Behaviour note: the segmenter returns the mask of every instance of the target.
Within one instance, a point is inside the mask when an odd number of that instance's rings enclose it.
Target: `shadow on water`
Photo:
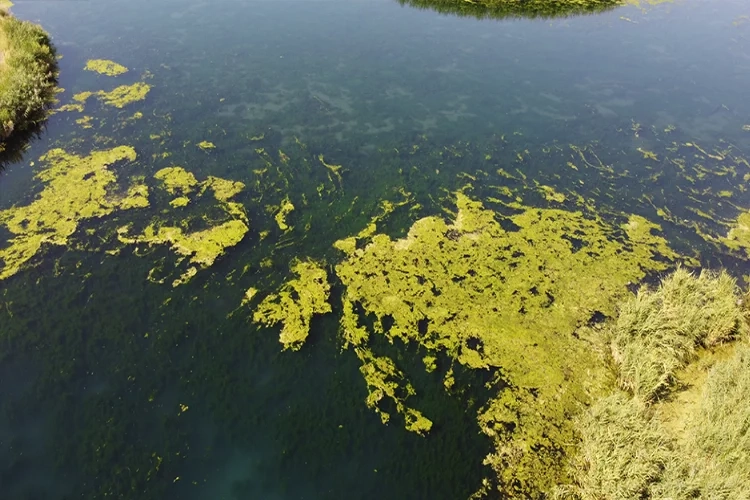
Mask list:
[[[409,6],[421,9],[430,9],[440,13],[465,17],[474,17],[478,19],[535,18],[545,19],[556,18],[562,18],[590,14],[595,14],[615,9],[620,3],[616,0],[590,0],[586,2],[567,3],[563,2],[530,1],[522,2],[507,2],[494,0],[482,0],[478,2],[471,2],[460,0],[396,0],[403,6]]]
[[[39,140],[46,129],[46,120],[35,122],[33,125],[21,131],[13,133],[0,147],[0,177],[9,166],[22,161],[26,152],[34,141]]]

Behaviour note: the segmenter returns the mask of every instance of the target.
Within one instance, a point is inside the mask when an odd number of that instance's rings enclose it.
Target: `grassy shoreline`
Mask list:
[[[5,10],[0,9],[0,150],[5,150],[7,142],[12,142],[15,136],[23,135],[41,124],[47,116],[47,112],[54,102],[57,82],[57,73],[56,54],[48,35],[40,26],[14,17]]]

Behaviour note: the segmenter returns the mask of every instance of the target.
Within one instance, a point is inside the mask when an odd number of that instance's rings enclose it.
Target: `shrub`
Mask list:
[[[742,302],[734,279],[724,272],[717,274],[705,271],[697,277],[680,268],[662,282],[657,290],[643,288],[634,298],[623,304],[612,331],[612,352],[619,369],[619,383],[621,388],[649,402],[663,394],[674,382],[675,372],[693,359],[697,346],[709,347],[734,338],[747,329]]]
[[[12,133],[25,131],[45,119],[47,111],[54,101],[57,69],[55,53],[48,36],[40,26],[19,20],[4,12],[0,11],[0,72],[0,141],[5,142]]]

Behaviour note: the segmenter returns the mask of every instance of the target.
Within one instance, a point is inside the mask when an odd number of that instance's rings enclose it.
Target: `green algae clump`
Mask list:
[[[244,222],[237,220],[231,220],[204,230],[187,233],[178,227],[170,226],[157,226],[152,224],[145,228],[142,234],[132,237],[128,236],[129,226],[124,226],[118,230],[118,237],[122,243],[135,244],[144,243],[150,246],[157,245],[169,245],[171,250],[184,258],[188,258],[189,263],[193,265],[177,280],[173,283],[173,287],[185,283],[196,274],[199,268],[206,268],[211,266],[219,256],[223,254],[227,248],[235,246],[242,240],[249,229]]]
[[[750,211],[746,211],[741,213],[738,217],[725,238],[721,238],[720,241],[729,248],[733,250],[743,250],[746,255],[750,257]]]
[[[149,194],[148,186],[144,184],[144,178],[139,176],[134,179],[125,197],[120,201],[120,209],[143,208],[149,206],[148,194]]]
[[[330,291],[326,270],[317,263],[310,261],[297,261],[292,265],[291,270],[297,277],[286,282],[278,293],[267,296],[258,306],[253,315],[253,321],[270,326],[280,322],[283,324],[279,339],[285,349],[299,350],[308,337],[311,319],[314,314],[324,314],[332,311],[328,299]]]
[[[151,89],[150,85],[143,82],[137,82],[130,85],[121,85],[110,91],[105,91],[101,90],[96,92],[86,91],[74,95],[73,100],[81,104],[85,103],[90,97],[95,96],[101,100],[104,104],[118,108],[123,108],[128,105],[138,101],[144,100]]]
[[[607,378],[605,367],[590,343],[572,334],[599,314],[613,315],[617,298],[627,296],[627,284],[641,280],[648,272],[666,269],[668,260],[677,258],[663,238],[651,233],[656,226],[636,218],[619,228],[578,212],[520,207],[520,213],[502,218],[516,230],[507,230],[496,220],[499,215],[459,192],[456,197],[458,212],[452,224],[437,216],[416,220],[405,238],[394,241],[385,234],[374,235],[366,247],[359,249],[349,244],[335,245],[349,255],[335,270],[345,287],[342,332],[345,346],[353,346],[359,357],[370,336],[359,323],[354,304],[376,319],[373,329],[393,341],[415,342],[430,352],[442,352],[469,368],[494,370],[501,374],[503,389],[478,413],[479,428],[495,442],[496,451],[486,458],[497,473],[502,494],[525,495],[549,490],[564,474],[562,465],[575,432],[569,418],[603,386]]]
[[[102,59],[93,59],[87,61],[84,70],[95,72],[107,76],[117,76],[127,72],[128,68],[113,61]]]
[[[165,190],[172,195],[179,195],[183,196],[188,194],[193,191],[198,184],[198,181],[192,173],[179,166],[165,167],[154,174],[155,179],[162,181]]]
[[[5,248],[0,249],[0,258],[4,265],[0,270],[0,280],[16,274],[45,244],[65,245],[82,220],[106,216],[119,208],[134,208],[131,202],[124,203],[109,194],[109,189],[117,183],[115,173],[108,167],[120,161],[135,161],[136,151],[130,146],[120,146],[109,150],[95,151],[84,157],[68,153],[61,149],[53,149],[41,158],[49,166],[35,177],[44,183],[44,188],[29,205],[15,206],[0,212],[0,224],[6,226],[13,236]]]
[[[274,217],[275,220],[278,226],[282,231],[286,231],[290,229],[290,227],[286,221],[287,216],[295,209],[294,205],[291,202],[287,196],[281,203]]]
[[[117,87],[111,91],[107,92],[103,91],[98,92],[98,97],[107,105],[118,108],[122,108],[132,103],[139,101],[144,100],[149,92],[151,87],[150,85],[142,82],[138,82],[130,85],[124,85]]]
[[[205,140],[198,143],[197,146],[201,149],[205,151],[213,149],[217,148],[216,147],[212,142],[206,141]]]

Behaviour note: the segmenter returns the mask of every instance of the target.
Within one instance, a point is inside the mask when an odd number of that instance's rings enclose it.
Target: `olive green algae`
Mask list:
[[[188,258],[188,262],[192,265],[177,279],[173,283],[173,287],[185,283],[196,274],[199,268],[203,269],[211,266],[219,256],[223,254],[227,248],[235,246],[243,239],[249,228],[242,220],[231,220],[201,231],[185,232],[181,227],[152,225],[147,226],[142,234],[132,237],[128,236],[129,226],[121,227],[118,231],[118,237],[121,242],[128,244],[169,245],[171,250],[183,258]]]
[[[189,267],[171,284],[175,287],[186,283],[202,269],[210,267],[227,249],[235,246],[242,241],[249,230],[249,223],[243,204],[231,200],[245,188],[244,183],[211,176],[201,183],[194,174],[179,166],[172,166],[161,169],[154,174],[154,178],[159,182],[158,188],[172,195],[177,195],[168,204],[173,208],[181,208],[187,206],[191,201],[190,195],[199,200],[207,190],[211,190],[214,199],[225,214],[223,220],[211,221],[208,228],[195,231],[189,230],[187,220],[180,226],[157,220],[148,225],[140,234],[131,235],[132,225],[128,224],[117,229],[119,242],[131,245],[145,244],[150,247],[161,245],[168,245],[172,251],[180,257],[177,264],[187,259]],[[139,203],[143,191],[148,189],[143,183],[143,178],[137,178],[128,195],[130,204]],[[158,269],[154,268],[151,272],[150,277]]]
[[[127,72],[129,68],[110,60],[98,59],[87,60],[84,70],[95,72],[107,76],[118,76]]]
[[[331,312],[331,307],[328,301],[330,290],[326,270],[318,264],[312,261],[297,261],[292,266],[291,271],[298,276],[286,282],[278,293],[267,296],[257,307],[253,315],[253,321],[267,325],[283,324],[279,339],[285,349],[299,350],[309,335],[310,322],[313,315]]]
[[[481,430],[495,441],[497,451],[485,460],[497,472],[502,493],[525,495],[547,490],[563,476],[562,463],[575,433],[569,419],[606,381],[606,370],[590,344],[572,334],[597,313],[612,315],[617,298],[627,295],[626,285],[640,280],[649,272],[667,269],[667,260],[676,258],[662,237],[651,233],[657,226],[635,215],[619,228],[579,212],[525,207],[518,214],[502,218],[516,229],[508,232],[498,221],[499,215],[461,193],[456,194],[457,213],[453,224],[434,216],[415,221],[405,238],[394,241],[385,234],[376,234],[362,250],[342,242],[335,245],[349,254],[335,270],[346,289],[342,333],[345,345],[353,345],[361,358],[370,334],[359,324],[353,304],[377,318],[374,333],[418,344],[429,352],[442,352],[469,368],[499,370],[504,386],[477,416]]]
[[[137,82],[132,84],[119,86],[110,91],[101,90],[96,92],[90,91],[85,91],[74,95],[73,100],[83,105],[90,97],[95,96],[106,105],[118,108],[123,108],[132,103],[144,100],[150,91],[151,87],[149,84],[142,82]]]
[[[125,198],[119,198],[110,192],[115,187],[117,179],[115,173],[110,167],[121,161],[135,161],[136,151],[131,146],[120,146],[109,150],[95,151],[87,156],[80,156],[68,153],[61,149],[53,149],[41,158],[48,166],[35,176],[44,184],[43,189],[30,204],[15,206],[0,212],[0,224],[6,227],[13,236],[6,247],[0,249],[0,259],[3,263],[0,273],[0,279],[5,279],[15,274],[46,245],[66,245],[70,236],[75,232],[81,221],[105,216],[119,209],[134,208],[147,205],[147,192],[135,185]]]

